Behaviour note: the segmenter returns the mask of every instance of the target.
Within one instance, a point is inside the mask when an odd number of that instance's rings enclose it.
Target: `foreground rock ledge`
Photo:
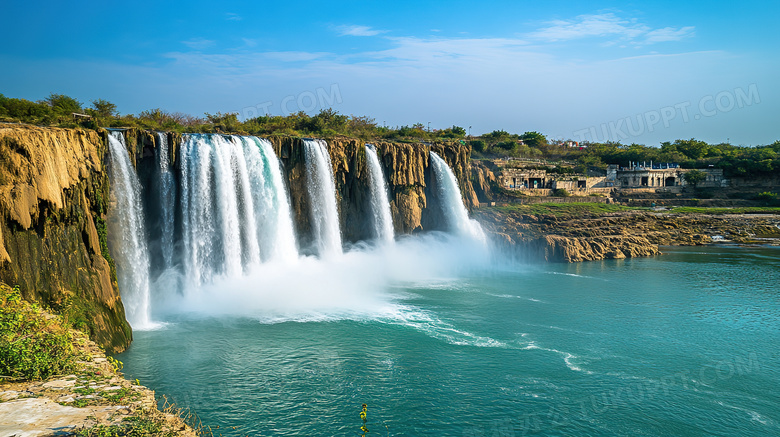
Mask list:
[[[196,432],[175,415],[158,410],[153,391],[141,385],[137,385],[125,379],[114,367],[96,344],[77,331],[72,331],[75,338],[74,347],[86,358],[79,362],[79,371],[71,375],[52,378],[45,381],[34,381],[18,383],[0,383],[0,436],[58,436],[71,434],[82,428],[88,428],[98,425],[120,425],[125,418],[143,416],[160,422],[169,434],[180,436],[197,436]]]

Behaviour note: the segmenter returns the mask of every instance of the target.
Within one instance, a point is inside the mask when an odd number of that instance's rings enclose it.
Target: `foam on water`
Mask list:
[[[507,344],[498,340],[486,336],[482,336],[463,330],[459,329],[450,323],[442,320],[434,314],[411,306],[399,305],[392,311],[379,319],[381,322],[409,327],[421,332],[430,337],[445,341],[449,344],[480,347],[491,347],[506,348]]]
[[[362,248],[346,252],[341,256],[329,258],[302,256],[294,260],[265,262],[243,275],[216,275],[211,282],[191,287],[182,295],[176,294],[168,295],[157,304],[161,314],[195,314],[203,316],[231,316],[248,317],[268,323],[291,321],[354,320],[378,319],[396,313],[398,296],[392,293],[399,285],[410,284],[422,285],[451,284],[453,278],[461,276],[465,272],[489,269],[489,260],[485,247],[469,239],[436,232],[413,238],[400,239],[396,244]]]

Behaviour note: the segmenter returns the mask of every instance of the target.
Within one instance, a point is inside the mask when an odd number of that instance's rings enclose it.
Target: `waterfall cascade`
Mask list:
[[[240,137],[244,142],[251,178],[254,201],[258,223],[258,236],[260,243],[261,257],[262,261],[291,261],[297,259],[298,253],[288,193],[282,174],[282,169],[279,160],[275,154],[271,143],[266,139],[255,137]]]
[[[335,185],[332,166],[326,141],[317,139],[304,139],[305,155],[307,167],[307,177],[309,200],[311,212],[311,222],[319,255],[323,257],[332,257],[342,253],[342,244],[338,213],[335,195]]]
[[[161,216],[161,249],[163,257],[163,268],[166,269],[173,266],[174,252],[174,225],[175,213],[176,191],[175,178],[170,165],[170,150],[166,133],[157,132],[159,147],[157,155],[157,161],[159,172],[159,180],[160,188],[159,197]]]
[[[263,261],[296,259],[298,255],[287,193],[283,181],[279,162],[269,142],[255,137],[212,135],[186,135],[183,139],[180,168],[183,272],[192,285],[197,286],[210,281],[216,275],[236,276],[252,269]]]
[[[112,204],[110,217],[112,254],[117,261],[117,273],[129,322],[136,330],[152,327],[150,312],[151,297],[166,302],[174,290],[186,295],[192,291],[203,290],[222,280],[238,280],[243,277],[268,279],[269,272],[297,271],[303,262],[315,270],[331,264],[318,264],[315,258],[299,258],[289,197],[281,163],[269,141],[257,137],[214,134],[188,134],[183,136],[175,165],[171,164],[170,146],[164,133],[157,136],[156,172],[144,180],[144,190],[160,190],[143,194],[151,211],[160,211],[154,216],[144,217],[142,187],[130,162],[123,133],[111,132],[109,139]],[[305,187],[315,248],[320,259],[341,261],[342,244],[333,171],[327,144],[324,140],[304,139],[303,147]],[[432,151],[429,159],[446,225],[458,236],[484,241],[484,234],[476,222],[469,220],[455,176],[447,163]],[[377,240],[384,243],[375,249],[381,254],[385,249],[402,250],[398,244],[388,245],[395,240],[387,186],[381,164],[375,147],[365,145],[368,185],[367,192],[371,213],[366,219],[373,227]],[[159,241],[148,241],[147,227],[159,230]],[[249,293],[262,292],[263,286],[253,282]],[[159,243],[160,250],[149,251],[148,243]],[[286,284],[290,281],[286,275],[282,283]]]
[[[371,195],[371,206],[375,232],[378,240],[386,243],[394,241],[394,231],[389,201],[387,195],[388,191],[383,172],[375,147],[371,145],[365,145],[368,167],[368,172]]]
[[[482,241],[486,240],[485,234],[478,222],[474,220],[469,219],[467,210],[463,202],[461,192],[458,186],[457,179],[448,165],[439,155],[432,151],[430,153],[432,166],[438,189],[439,198],[442,205],[445,219],[449,228],[459,235],[465,236]]]
[[[130,161],[122,132],[112,131],[108,137],[110,158],[109,165],[109,173],[111,180],[111,198],[113,204],[110,209],[109,224],[112,237],[110,247],[112,256],[116,262],[117,278],[123,297],[128,322],[136,329],[143,329],[152,326],[150,319],[150,292],[149,269],[150,265],[144,225],[143,207],[141,200],[141,186],[134,168]]]

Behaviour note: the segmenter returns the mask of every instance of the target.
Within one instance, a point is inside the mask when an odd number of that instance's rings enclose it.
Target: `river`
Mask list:
[[[629,435],[780,435],[780,249],[765,247],[663,247],[664,256],[570,264],[518,264],[475,257],[459,263],[447,258],[446,246],[427,264],[416,243],[399,242],[399,252],[370,255],[380,249],[354,248],[329,266],[315,259],[302,266],[300,275],[310,278],[272,287],[271,293],[288,293],[289,302],[267,297],[246,303],[245,295],[296,273],[277,270],[257,273],[241,284],[225,282],[208,291],[217,299],[187,297],[155,317],[165,323],[157,330],[137,331],[131,348],[120,356],[126,376],[140,381],[183,407],[190,408],[221,435],[291,435],[326,436],[361,435],[360,405],[366,403],[368,435],[412,436]],[[384,274],[384,269],[419,270],[418,274]],[[420,262],[402,263],[409,253],[418,253]]]

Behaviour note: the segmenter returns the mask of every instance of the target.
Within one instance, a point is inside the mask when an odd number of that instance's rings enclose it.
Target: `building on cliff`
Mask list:
[[[675,163],[631,163],[627,168],[616,165],[609,165],[605,175],[598,176],[570,173],[575,166],[571,163],[555,164],[537,160],[514,160],[494,162],[500,169],[499,180],[502,187],[507,190],[520,192],[532,196],[549,196],[556,190],[564,189],[575,196],[605,195],[609,196],[615,190],[624,190],[681,193],[687,185],[685,174],[693,169],[684,169]],[[724,178],[722,169],[698,169],[705,174],[705,180],[697,184],[697,188],[717,189],[729,187],[729,181]],[[549,171],[551,165],[555,168],[570,170],[559,172]]]
[[[681,169],[677,163],[630,163],[629,167],[621,167],[617,165],[609,165],[607,171],[606,182],[617,188],[628,189],[664,189],[671,192],[680,191],[686,186],[685,174],[693,169]],[[706,174],[706,179],[696,186],[702,188],[724,188],[728,186],[728,181],[724,178],[722,169],[708,168],[709,169],[698,169]]]
[[[545,169],[539,169],[536,162],[530,162],[528,167],[521,166],[515,167],[502,167],[500,171],[501,186],[508,190],[519,191],[526,195],[539,196],[549,196],[553,190],[564,189],[571,193],[579,195],[588,195],[596,193],[606,194],[611,190],[611,186],[607,185],[605,176],[590,176],[582,174],[562,173],[552,173]]]

